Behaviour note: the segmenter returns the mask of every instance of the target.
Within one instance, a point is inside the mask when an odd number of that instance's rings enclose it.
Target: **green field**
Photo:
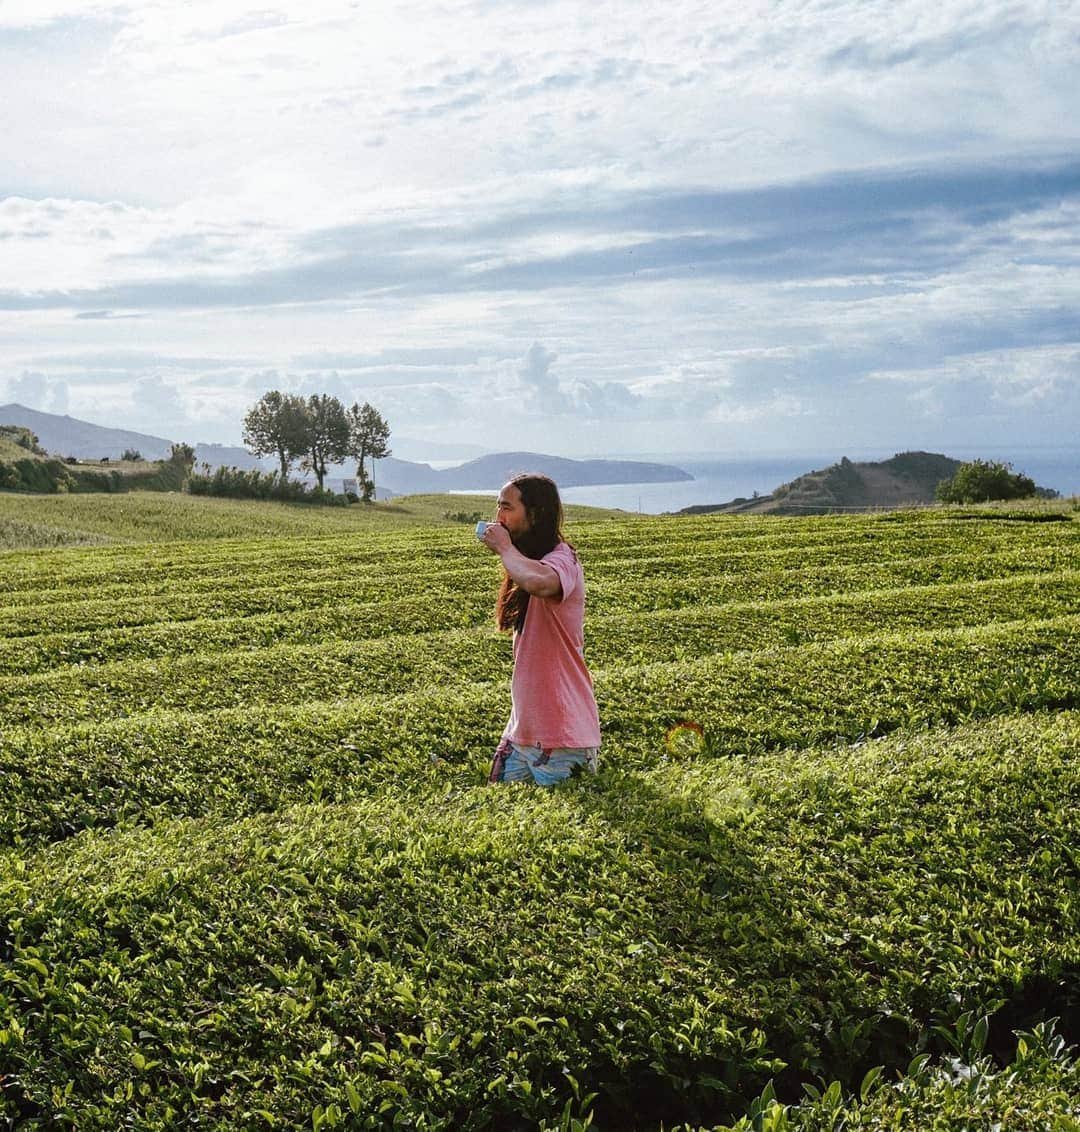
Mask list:
[[[0,754],[0,1129],[204,1128],[781,1129],[1080,1129],[1080,858],[1080,514],[1068,504],[829,517],[646,517],[571,508],[569,529],[589,579],[586,643],[604,727],[601,774],[548,790],[483,784],[508,706],[511,643],[492,629],[499,566],[463,521],[490,501],[436,496],[371,507],[325,508],[135,494],[0,499]]]

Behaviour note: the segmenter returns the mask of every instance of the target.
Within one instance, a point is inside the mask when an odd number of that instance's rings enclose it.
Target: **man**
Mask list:
[[[544,475],[522,474],[509,481],[499,493],[496,521],[481,534],[481,541],[502,559],[504,574],[496,605],[496,620],[501,630],[512,630],[514,664],[511,688],[511,713],[493,761],[490,782],[531,781],[547,786],[565,779],[579,766],[595,773],[600,742],[599,717],[591,678],[583,656],[584,576],[574,548],[562,538],[563,509],[556,484]]]

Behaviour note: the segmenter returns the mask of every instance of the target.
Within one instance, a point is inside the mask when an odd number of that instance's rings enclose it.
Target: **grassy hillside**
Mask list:
[[[483,784],[507,709],[511,643],[490,628],[498,565],[463,524],[474,502],[436,497],[383,508],[319,509],[168,497],[125,497],[46,499],[2,519],[117,540],[111,545],[4,553],[0,589],[0,1118],[19,1128],[567,1128],[1009,1128],[1080,1128],[1074,1043],[1080,1033],[1080,524],[1062,507],[1050,522],[1016,522],[994,509],[815,518],[573,518],[570,529],[590,582],[586,641],[605,730],[601,774],[550,790]]]
[[[0,492],[0,550],[107,542],[123,543],[229,539],[255,539],[357,533],[421,525],[473,526],[478,517],[492,517],[495,503],[491,497],[456,495],[413,496],[386,503],[339,508],[269,502],[258,503],[171,493],[140,492],[113,496],[97,494],[36,497]],[[569,519],[620,517],[622,512],[572,505],[566,509]]]
[[[18,444],[4,435],[0,434],[0,459],[9,463],[30,455],[27,449]]]
[[[779,485],[771,494],[714,505],[696,505],[684,509],[681,514],[762,514],[803,516],[863,510],[903,508],[935,504],[938,484],[952,478],[961,466],[961,461],[938,454],[915,451],[901,453],[881,462],[853,462],[845,457],[840,462],[805,474],[788,483]],[[1056,499],[1056,492],[1040,489],[1040,498],[1024,504],[1039,507],[1047,496]]]
[[[168,461],[84,461],[74,464],[53,456],[36,454],[0,436],[0,493],[14,492],[52,494],[73,492],[118,493],[133,491],[178,491],[184,483],[186,469]]]

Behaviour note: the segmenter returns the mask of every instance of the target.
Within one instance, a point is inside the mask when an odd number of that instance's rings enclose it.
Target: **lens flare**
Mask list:
[[[694,721],[686,720],[677,723],[668,729],[665,738],[665,743],[669,752],[674,755],[690,755],[700,753],[704,746],[704,732],[702,726]]]

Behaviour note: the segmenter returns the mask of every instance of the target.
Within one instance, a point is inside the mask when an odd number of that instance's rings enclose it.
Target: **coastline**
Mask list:
[[[755,454],[717,459],[680,459],[677,453],[650,454],[650,458],[679,466],[695,477],[692,481],[570,487],[561,490],[565,502],[614,508],[646,514],[676,512],[687,506],[724,504],[738,497],[751,498],[755,491],[763,495],[805,473],[831,465],[846,455],[853,460],[882,460],[894,455],[895,451],[873,450],[872,455],[856,450],[825,455],[804,454]],[[1031,476],[1039,486],[1051,488],[1066,497],[1080,494],[1080,448],[1024,448],[1009,452],[995,447],[982,449],[949,448],[943,453],[961,460],[980,458],[1007,461],[1018,471]]]

